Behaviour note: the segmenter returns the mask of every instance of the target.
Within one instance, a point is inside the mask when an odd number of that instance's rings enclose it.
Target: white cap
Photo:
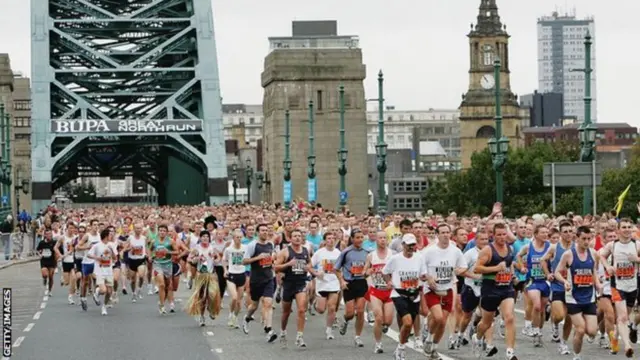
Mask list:
[[[417,244],[417,242],[416,237],[412,234],[404,234],[402,238],[402,243],[408,245],[413,245]]]

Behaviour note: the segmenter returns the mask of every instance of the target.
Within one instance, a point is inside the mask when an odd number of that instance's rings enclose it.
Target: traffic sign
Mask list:
[[[2,205],[7,205],[8,203],[8,197],[7,195],[3,195],[2,198]]]
[[[342,202],[346,202],[348,198],[348,193],[345,191],[341,191],[339,194],[340,201]]]

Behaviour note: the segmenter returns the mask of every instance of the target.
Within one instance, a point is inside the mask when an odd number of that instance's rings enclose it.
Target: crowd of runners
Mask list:
[[[300,203],[287,208],[277,205],[233,205],[185,207],[111,207],[58,210],[50,207],[38,232],[43,238],[37,245],[44,288],[49,297],[54,293],[54,273],[61,264],[63,287],[69,302],[89,312],[88,297],[104,315],[123,298],[135,303],[145,296],[157,296],[160,315],[182,311],[197,318],[202,327],[209,321],[227,321],[227,327],[249,334],[253,321],[259,321],[268,343],[278,342],[287,347],[289,317],[295,315],[295,347],[306,348],[304,337],[307,314],[326,314],[325,336],[328,341],[352,331],[354,347],[364,348],[363,329],[366,321],[373,326],[372,350],[383,354],[382,338],[391,326],[399,330],[399,341],[392,355],[395,360],[404,360],[408,342],[434,360],[440,359],[439,348],[462,351],[465,346],[478,357],[495,357],[498,343],[503,341],[506,360],[516,360],[516,342],[530,341],[536,347],[543,347],[544,338],[558,344],[558,353],[580,359],[584,340],[614,354],[621,352],[631,359],[637,339],[640,250],[634,239],[638,230],[632,221],[605,215],[596,217],[534,215],[504,220],[498,203],[488,217],[427,214],[409,217],[394,213],[385,217],[326,211],[318,206]],[[515,301],[523,302],[526,323],[516,341]],[[180,286],[187,286],[193,293],[182,309],[176,309],[174,295]],[[273,324],[273,311],[281,305],[280,324]],[[228,319],[217,319],[222,307],[229,308]],[[545,324],[549,329],[547,338],[543,334]]]

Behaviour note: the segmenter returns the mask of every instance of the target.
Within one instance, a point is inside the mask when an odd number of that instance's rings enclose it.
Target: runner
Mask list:
[[[383,333],[387,333],[389,326],[392,324],[394,312],[394,305],[391,298],[392,288],[388,286],[388,281],[386,281],[382,271],[393,255],[391,250],[387,248],[386,234],[382,231],[378,231],[377,236],[376,249],[368,253],[365,267],[365,271],[371,280],[371,284],[365,297],[373,313],[375,319],[373,332],[375,341],[374,353],[383,353],[382,338]],[[416,251],[414,247],[412,251]]]
[[[165,303],[171,298],[169,294],[172,290],[173,267],[172,256],[178,253],[175,241],[169,237],[167,225],[158,225],[158,238],[151,243],[151,250],[153,261],[153,270],[155,283],[159,290],[158,295],[159,300],[158,305],[160,314],[166,314]]]
[[[303,239],[302,232],[298,230],[294,230],[291,234],[292,236],[290,245],[279,252],[276,257],[275,266],[275,271],[284,273],[282,281],[283,292],[282,295],[282,308],[280,342],[284,348],[287,345],[286,330],[292,309],[292,303],[295,299],[297,311],[297,325],[296,346],[303,348],[307,347],[303,337],[305,325],[305,311],[307,308],[307,273],[316,274],[315,270],[311,267],[311,260],[310,253],[306,248],[302,246]]]
[[[111,229],[105,229],[100,232],[101,242],[94,244],[88,252],[87,257],[97,262],[97,267],[94,272],[96,279],[96,283],[97,287],[92,295],[97,306],[101,306],[101,315],[107,316],[107,309],[105,304],[109,303],[109,299],[113,293],[114,277],[113,265],[117,260],[117,252],[110,243]],[[100,298],[101,294],[105,297],[101,300]]]
[[[56,245],[57,253],[62,254],[62,263],[63,273],[62,280],[63,286],[69,286],[68,298],[68,302],[71,306],[75,304],[74,297],[76,290],[75,270],[74,269],[75,265],[74,260],[74,244],[77,240],[76,228],[74,223],[69,222],[64,233],[58,240]]]
[[[336,238],[335,233],[329,231],[324,233],[323,238],[323,246],[312,256],[312,265],[318,268],[316,286],[317,300],[315,304],[315,309],[318,314],[322,314],[327,311],[326,322],[325,336],[328,341],[334,339],[332,327],[336,318],[336,314],[340,289],[340,283],[338,278],[335,273],[335,264],[341,253],[335,246]]]
[[[566,292],[567,311],[571,318],[574,329],[574,339],[573,344],[574,360],[580,360],[583,341],[585,334],[592,337],[596,335],[598,329],[596,311],[596,292],[601,293],[602,286],[597,275],[598,257],[595,251],[589,247],[592,239],[591,229],[585,226],[579,226],[576,232],[577,238],[575,246],[563,254],[554,275],[557,280],[564,284]],[[568,271],[565,279],[563,271]],[[635,261],[638,262],[637,255]]]
[[[91,289],[96,276],[94,275],[95,260],[88,256],[89,250],[95,245],[101,242],[101,237],[98,231],[98,221],[94,219],[90,221],[89,230],[81,240],[77,248],[78,249],[85,252],[82,261],[82,274],[81,299],[81,306],[83,311],[87,311],[87,303],[86,296],[89,289]]]
[[[193,249],[190,252],[188,260],[196,269],[197,273],[194,279],[194,286],[192,294],[185,306],[186,313],[191,316],[198,316],[200,326],[204,327],[206,323],[204,314],[207,309],[210,317],[213,321],[220,312],[221,296],[218,285],[217,278],[213,273],[213,263],[215,255],[215,251],[210,245],[210,233],[205,230],[200,233],[199,244]]]
[[[140,290],[142,287],[146,270],[147,254],[146,244],[147,240],[143,233],[143,224],[139,222],[134,225],[133,235],[129,236],[124,248],[124,251],[128,253],[128,276],[132,293],[132,302],[135,303],[137,298],[142,299],[142,293]]]
[[[408,341],[409,336],[413,327],[413,322],[418,317],[421,294],[420,287],[420,280],[425,281],[429,281],[425,264],[421,256],[415,253],[417,241],[413,234],[404,234],[402,240],[403,251],[391,257],[386,264],[382,271],[388,287],[392,289],[391,297],[395,308],[397,312],[398,325],[400,329],[399,340],[397,347],[394,353],[394,360],[405,360],[405,345]],[[441,358],[436,353],[438,359]]]
[[[38,243],[36,250],[40,258],[40,264],[41,274],[43,281],[43,285],[45,288],[45,296],[51,296],[51,292],[53,288],[53,280],[58,261],[62,257],[56,246],[57,243],[53,240],[53,235],[51,229],[45,229],[43,240]]]
[[[242,261],[247,247],[241,243],[243,236],[241,229],[235,229],[232,235],[232,244],[225,249],[223,254],[224,276],[226,280],[228,293],[232,300],[231,303],[228,324],[229,327],[238,328],[238,324],[237,317],[241,309],[244,293],[246,281],[245,268]]]

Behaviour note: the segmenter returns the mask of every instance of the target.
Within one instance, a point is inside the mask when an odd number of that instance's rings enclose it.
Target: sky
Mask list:
[[[337,20],[339,35],[358,35],[368,73],[365,86],[368,99],[377,95],[376,74],[381,68],[385,75],[385,99],[398,110],[425,110],[431,108],[450,109],[459,107],[461,96],[468,87],[469,58],[467,33],[471,22],[475,22],[481,0],[347,0],[325,0],[316,2],[295,0],[213,0],[214,17],[223,103],[238,103],[259,104],[263,100],[260,76],[268,49],[268,36],[291,36],[291,20]],[[634,90],[640,82],[638,39],[637,15],[640,11],[640,0],[616,0],[611,2],[599,0],[540,0],[532,1],[498,0],[501,18],[511,36],[510,45],[511,86],[516,94],[532,93],[537,87],[537,18],[558,11],[562,13],[575,11],[579,18],[593,16],[597,25],[594,38],[597,62],[595,71],[597,79],[597,122],[625,122],[640,127],[640,119],[635,118],[629,105],[638,100]],[[14,69],[30,75],[30,0],[3,0],[0,15],[0,53],[9,53]]]

